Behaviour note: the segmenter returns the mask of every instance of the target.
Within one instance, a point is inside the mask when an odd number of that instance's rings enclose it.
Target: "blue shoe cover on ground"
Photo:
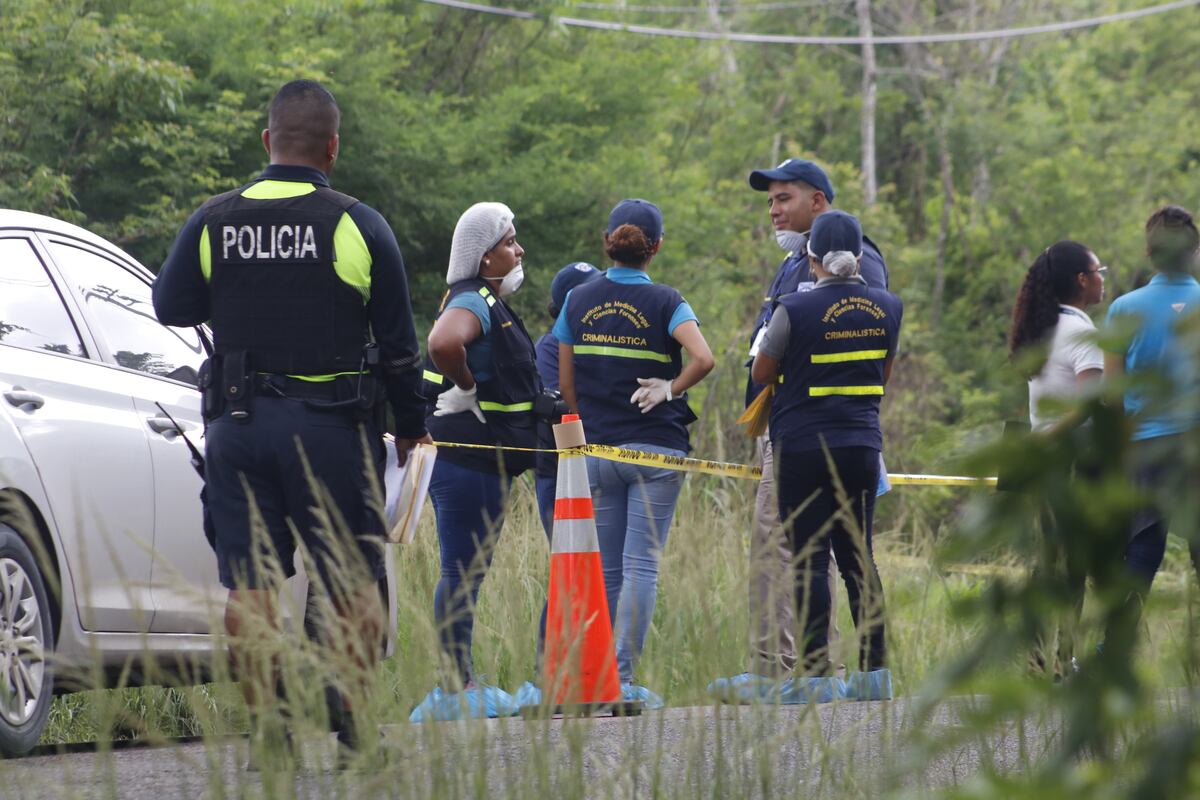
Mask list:
[[[745,672],[728,678],[717,678],[706,687],[710,695],[723,702],[747,704],[759,702],[778,703],[780,698],[780,680],[751,672]]]
[[[511,695],[495,686],[484,686],[466,690],[460,693],[443,692],[440,688],[433,689],[412,712],[409,718],[410,722],[417,723],[436,721],[452,721],[464,719],[495,718],[512,716],[518,712],[519,708],[517,703]]]
[[[542,703],[542,693],[539,687],[526,680],[518,689],[515,695],[515,701],[518,706],[522,708],[529,706],[540,706]]]
[[[621,683],[622,699],[627,702],[642,702],[644,710],[655,710],[662,709],[665,705],[663,699],[658,695],[644,686],[630,683]]]
[[[850,674],[847,679],[847,698],[857,700],[889,700],[893,698],[892,676],[889,669],[883,668],[867,672],[855,672]]]
[[[833,702],[847,697],[847,691],[846,684],[838,677],[793,677],[784,682],[780,689],[780,703],[785,704],[816,704]]]

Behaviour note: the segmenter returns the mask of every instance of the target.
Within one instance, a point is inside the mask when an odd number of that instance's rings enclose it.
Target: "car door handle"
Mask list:
[[[176,424],[176,422],[165,416],[156,416],[147,418],[147,423],[150,428],[156,432],[162,434],[179,434],[181,430],[185,431],[192,427],[189,423],[184,422]]]
[[[14,387],[12,390],[4,392],[5,399],[12,405],[27,411],[35,410],[40,408],[44,405],[45,399],[39,394],[25,390],[20,387]]]

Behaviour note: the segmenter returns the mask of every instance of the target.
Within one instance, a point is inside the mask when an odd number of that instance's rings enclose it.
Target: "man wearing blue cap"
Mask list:
[[[750,671],[734,677],[715,680],[708,689],[718,697],[731,702],[748,702],[761,699],[775,689],[778,676],[792,672],[796,663],[791,565],[793,554],[781,527],[775,496],[774,469],[769,430],[756,441],[764,474],[758,489],[751,539],[750,612],[754,641]],[[814,162],[791,157],[774,168],[755,170],[748,175],[751,188],[768,194],[768,209],[778,245],[787,253],[763,299],[751,333],[748,366],[755,355],[777,302],[787,294],[811,289],[815,283],[807,253],[808,235],[816,218],[830,210],[836,193],[826,172]],[[860,274],[869,286],[887,289],[889,271],[875,243],[864,235]],[[745,402],[748,406],[764,388],[748,377]],[[831,619],[831,642],[836,634],[836,626]],[[836,585],[831,565],[830,589]]]
[[[535,404],[538,420],[538,448],[542,450],[555,449],[552,424],[559,422],[566,407],[559,393],[559,342],[550,330],[535,343],[536,368],[543,385],[542,408]],[[558,457],[554,453],[538,452],[536,461],[535,487],[539,516],[548,540],[552,543],[553,523]],[[605,274],[590,263],[579,261],[567,264],[557,272],[551,283],[549,301],[546,309],[551,321],[557,320],[570,290]],[[540,705],[542,698],[541,689],[537,684],[527,681],[517,690],[516,701],[521,707]],[[544,603],[539,622],[536,656],[539,675],[544,652],[547,605]]]
[[[801,612],[802,656],[793,677],[778,686],[778,701],[785,703],[829,702],[843,696],[861,700],[892,699],[891,674],[887,667],[883,591],[872,555],[873,511],[879,483],[882,445],[879,410],[897,347],[903,309],[900,299],[883,289],[867,286],[860,273],[864,239],[857,218],[836,209],[816,218],[806,247],[817,282],[811,291],[791,293],[778,302],[750,369],[755,380],[775,387],[769,425],[778,498],[778,512],[797,560],[796,601]],[[858,639],[857,663],[844,682],[835,674],[828,637],[832,607],[828,581],[831,546],[845,584]]]
[[[551,283],[547,312],[552,321],[557,320],[569,292],[577,286],[603,275],[594,265],[581,261],[568,264],[557,272]],[[536,491],[540,517],[547,536],[551,537],[553,518],[553,509],[556,491],[557,455],[542,453],[538,456],[536,472]],[[559,387],[558,339],[548,330],[536,343],[535,348],[537,370],[545,390],[557,394]],[[555,445],[549,423],[539,426],[540,449],[552,449]]]

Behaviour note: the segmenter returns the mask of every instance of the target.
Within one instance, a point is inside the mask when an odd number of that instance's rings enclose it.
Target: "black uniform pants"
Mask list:
[[[270,589],[263,569],[278,570],[285,578],[294,574],[293,558],[297,544],[302,542],[312,559],[317,574],[327,591],[347,591],[384,576],[382,503],[369,476],[373,469],[376,486],[381,487],[385,452],[380,432],[348,411],[317,410],[298,400],[260,394],[255,399],[250,421],[237,422],[227,413],[210,422],[207,433],[206,479],[209,511],[214,525],[220,582],[227,588]]]
[[[879,450],[867,447],[844,447],[825,450],[789,450],[786,438],[773,442],[780,517],[789,536],[796,561],[796,596],[803,651],[800,669],[807,675],[824,675],[832,669],[827,639],[831,606],[828,579],[830,547],[845,584],[859,643],[859,668],[865,671],[882,668],[886,660],[882,588],[873,558],[872,541],[873,514],[879,475]]]

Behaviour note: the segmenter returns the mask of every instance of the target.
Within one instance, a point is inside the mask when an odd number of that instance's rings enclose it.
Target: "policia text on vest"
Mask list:
[[[321,258],[317,250],[315,230],[312,225],[285,225],[267,225],[264,238],[264,226],[234,225],[223,225],[220,232],[222,247],[222,258],[227,261],[230,257],[231,250],[235,248],[238,256],[247,261],[254,259],[260,260],[291,259],[294,255],[297,260],[309,259],[316,262]]]

